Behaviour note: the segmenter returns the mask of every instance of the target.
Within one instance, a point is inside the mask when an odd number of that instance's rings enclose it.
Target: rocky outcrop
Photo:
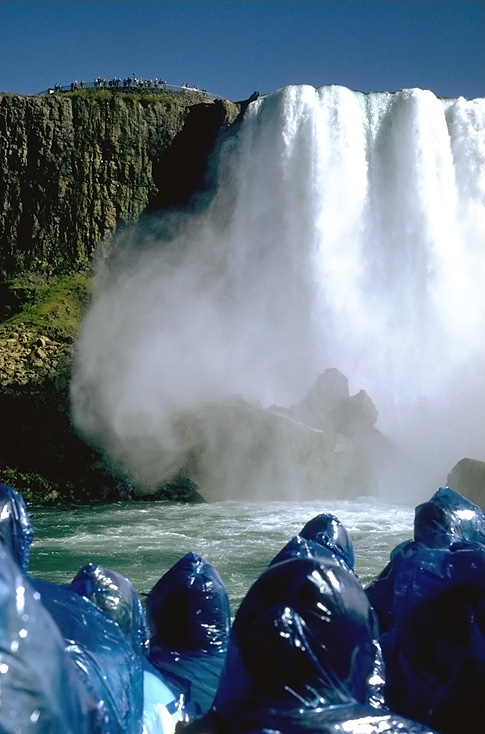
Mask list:
[[[23,493],[27,501],[46,502],[88,502],[125,497],[128,490],[112,474],[99,455],[84,443],[76,434],[72,427],[69,405],[70,370],[74,337],[74,330],[60,328],[62,310],[71,312],[75,323],[79,315],[72,293],[81,294],[80,282],[69,280],[71,299],[67,297],[67,287],[60,289],[57,300],[46,299],[34,313],[42,312],[40,324],[30,317],[28,325],[21,321],[22,314],[0,326],[0,411],[3,423],[2,440],[0,444],[0,481],[10,484]]]
[[[347,378],[336,368],[330,368],[318,376],[315,385],[298,405],[288,408],[274,407],[273,409],[309,426],[334,433],[339,433],[350,437],[355,435],[361,430],[365,432],[372,431],[378,417],[378,413],[371,399],[364,390],[359,391],[356,395],[350,396]]]
[[[453,489],[459,492],[476,504],[485,508],[485,461],[468,458],[463,458],[452,468],[447,477],[447,485]]]
[[[241,399],[210,405],[179,418],[179,433],[186,450],[178,469],[178,475],[197,487],[206,500],[242,499],[308,500],[318,498],[351,498],[374,494],[378,484],[377,471],[390,452],[389,442],[375,427],[377,412],[370,399],[363,390],[355,396],[349,395],[347,378],[334,368],[320,375],[315,385],[298,405],[288,409],[275,406],[267,409],[258,403]],[[152,492],[139,487],[134,492],[141,496]]]
[[[5,388],[11,388],[31,384],[42,384],[47,378],[54,378],[58,376],[61,363],[65,362],[70,356],[70,346],[71,340],[59,340],[34,331],[21,325],[16,328],[0,328],[0,387]]]

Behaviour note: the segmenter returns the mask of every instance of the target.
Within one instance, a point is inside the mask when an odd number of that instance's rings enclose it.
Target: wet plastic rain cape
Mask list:
[[[22,496],[14,489],[8,485],[0,483],[0,537],[23,572],[27,571],[29,564],[30,549],[34,534],[33,527]]]
[[[89,712],[96,705],[81,681],[74,664],[65,653],[64,641],[55,623],[40,600],[39,595],[22,572],[4,543],[0,539],[0,731],[4,734],[87,734],[92,734]]]
[[[188,734],[209,730],[221,734],[239,734],[267,730],[289,734],[304,732],[335,734],[339,732],[375,734],[382,731],[390,734],[423,733],[431,730],[386,711],[375,710],[366,703],[374,662],[377,621],[363,589],[354,575],[333,561],[295,558],[270,567],[252,586],[238,610],[233,626],[226,664],[212,710],[205,721],[195,722],[187,727]]]
[[[445,549],[458,542],[469,541],[485,543],[485,511],[449,487],[444,487],[437,490],[429,501],[418,505],[415,510],[414,531],[414,539],[400,544],[391,553],[390,562],[374,581],[367,587],[366,592],[378,616],[382,634],[391,629],[393,624],[394,590],[395,580],[402,563],[411,559],[413,555],[418,554],[418,559],[422,558],[421,552],[423,548]]]
[[[423,548],[401,562],[394,581],[393,612],[394,626],[380,638],[386,667],[386,700],[389,706],[404,715],[424,721],[445,734],[458,734],[482,731],[485,720],[485,584],[485,545],[466,541],[452,545],[450,549],[433,549]]]
[[[128,643],[139,658],[143,669],[143,734],[173,734],[177,722],[183,717],[184,697],[175,697],[166,680],[148,660],[148,632],[145,615],[139,596],[130,581],[120,573],[90,562],[78,572],[70,585],[71,590],[86,598],[116,622]]]
[[[207,711],[212,704],[226,656],[230,627],[230,610],[227,592],[219,575],[212,565],[196,553],[188,553],[159,580],[147,597],[147,616],[152,633],[149,656],[150,661],[164,676],[175,695],[183,695],[186,702],[186,711],[191,717]]]

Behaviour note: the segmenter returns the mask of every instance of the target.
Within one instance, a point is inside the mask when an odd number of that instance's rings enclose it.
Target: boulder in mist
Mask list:
[[[181,417],[179,425],[184,436],[186,451],[178,475],[190,477],[206,500],[241,499],[315,499],[335,496],[349,498],[375,493],[377,485],[377,468],[387,453],[388,442],[374,426],[378,413],[364,390],[353,396],[349,395],[347,378],[335,369],[330,369],[318,377],[315,385],[298,405],[287,409],[275,406],[267,409],[257,402],[241,398],[209,405],[195,413]]]
[[[469,458],[464,458],[457,462],[449,473],[447,479],[447,485],[462,494],[473,502],[485,508],[485,462]]]

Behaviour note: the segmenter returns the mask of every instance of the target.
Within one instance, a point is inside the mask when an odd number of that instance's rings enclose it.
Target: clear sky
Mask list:
[[[57,84],[67,85],[74,80],[133,76],[164,79],[170,84],[188,83],[236,101],[246,99],[254,90],[265,94],[288,84],[304,83],[316,86],[337,83],[363,92],[419,87],[441,96],[485,97],[485,0],[52,0],[0,0],[0,90],[31,95]]]

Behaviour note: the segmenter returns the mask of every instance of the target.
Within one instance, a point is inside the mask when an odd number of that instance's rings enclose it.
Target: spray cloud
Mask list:
[[[484,296],[485,100],[439,100],[430,92],[415,89],[365,95],[340,87],[290,86],[250,103],[238,133],[224,141],[220,154],[217,190],[205,211],[178,223],[167,238],[168,218],[139,224],[117,236],[110,259],[98,268],[95,296],[82,326],[72,384],[73,415],[78,428],[143,485],[154,486],[181,470],[197,472],[206,497],[262,496],[303,497],[319,483],[337,493],[350,491],[339,484],[359,482],[355,456],[372,460],[370,441],[357,440],[357,453],[343,440],[334,425],[306,426],[272,405],[291,406],[301,401],[323,371],[335,367],[348,377],[352,391],[365,389],[379,412],[377,427],[394,445],[389,475],[380,475],[380,492],[433,492],[463,455],[483,459],[485,402],[483,375],[485,349]],[[345,481],[332,463],[339,452],[355,463]]]

